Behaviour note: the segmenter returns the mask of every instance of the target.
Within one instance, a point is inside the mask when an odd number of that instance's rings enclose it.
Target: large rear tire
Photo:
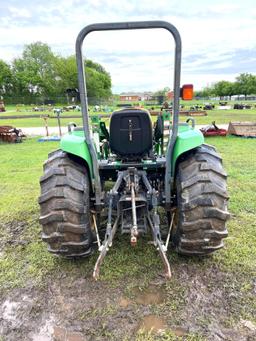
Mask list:
[[[42,240],[48,244],[48,251],[68,258],[89,256],[92,252],[93,235],[91,230],[90,221],[90,201],[89,192],[90,194],[89,180],[86,167],[85,167],[74,161],[63,151],[59,150],[49,154],[49,158],[44,165],[44,175],[40,178],[41,194],[39,198],[40,211],[41,215],[39,220],[42,226]]]
[[[226,227],[226,222],[229,217],[227,206],[228,199],[226,181],[227,175],[223,169],[221,157],[217,154],[215,148],[205,144],[198,148],[183,157],[178,166],[176,178],[177,202],[177,207],[174,227],[172,237],[172,241],[178,253],[186,255],[205,255],[213,252],[223,247],[223,238],[227,237],[228,233]]]

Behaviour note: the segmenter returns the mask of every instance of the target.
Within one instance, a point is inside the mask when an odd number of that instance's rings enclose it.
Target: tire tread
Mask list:
[[[178,218],[177,225],[172,237],[173,243],[178,253],[186,255],[205,255],[216,251],[224,246],[223,239],[227,237],[228,233],[226,227],[226,223],[230,216],[227,210],[227,202],[229,197],[227,193],[226,184],[227,175],[222,166],[222,159],[217,153],[215,148],[205,144],[196,149],[180,162],[176,179],[177,192]]]
[[[60,150],[48,154],[49,158],[44,164],[44,173],[40,180],[41,194],[38,200],[40,207],[40,216],[39,221],[42,226],[42,240],[47,243],[49,252],[69,258],[89,256],[92,252],[93,237],[90,225],[89,188],[89,180],[86,168],[70,159],[66,153]]]

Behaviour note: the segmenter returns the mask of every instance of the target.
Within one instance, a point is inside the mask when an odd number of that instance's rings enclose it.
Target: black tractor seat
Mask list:
[[[113,112],[110,119],[110,125],[109,129],[110,135],[109,139],[111,151],[117,155],[121,158],[130,158],[132,159],[137,158],[141,158],[149,154],[152,149],[153,142],[152,135],[152,124],[150,115],[148,111],[144,110],[131,108],[127,109],[128,108],[121,110]]]

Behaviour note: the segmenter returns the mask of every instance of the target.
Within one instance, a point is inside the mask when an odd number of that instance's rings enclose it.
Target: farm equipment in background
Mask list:
[[[256,122],[229,122],[228,131],[229,134],[244,137],[256,137]]]
[[[63,111],[61,108],[55,108],[54,107],[53,112],[56,116],[58,124],[59,135],[56,136],[56,135],[53,136],[49,134],[48,119],[52,117],[48,114],[49,115],[41,115],[40,117],[43,119],[45,128],[46,130],[46,136],[42,137],[38,139],[38,142],[51,142],[60,141],[62,134],[61,125],[60,116]]]
[[[49,134],[48,120],[50,117],[50,115],[48,114],[46,115],[41,115],[40,117],[43,119],[45,128],[46,130],[46,134],[45,136],[38,139],[38,142],[51,142],[60,141],[61,137],[62,136],[53,136]],[[61,133],[60,121],[59,117],[60,113],[60,112],[57,113],[57,117],[59,126],[59,133]],[[60,110],[59,108],[58,110]]]
[[[6,110],[5,111],[4,101],[2,100],[0,100],[0,112],[5,112]]]
[[[239,110],[248,109],[252,109],[253,107],[253,105],[247,104],[242,104],[236,103],[235,105],[234,103],[233,109]]]
[[[5,142],[14,143],[18,143],[22,142],[22,139],[26,137],[22,131],[21,129],[16,129],[15,127],[9,126],[0,126],[0,141]]]
[[[79,34],[76,41],[76,52],[78,75],[83,121],[83,127],[79,128],[73,124],[69,124],[69,132],[62,137],[59,150],[52,152],[44,165],[44,173],[40,180],[41,194],[39,198],[40,212],[40,222],[42,226],[42,238],[48,245],[48,251],[69,258],[90,256],[97,247],[100,254],[94,268],[93,277],[98,278],[101,263],[112,245],[116,232],[129,235],[131,246],[135,247],[139,238],[151,232],[154,245],[159,252],[164,265],[166,277],[170,278],[171,272],[167,254],[169,243],[179,253],[185,255],[206,255],[223,247],[223,240],[227,235],[226,222],[229,217],[227,209],[228,197],[226,187],[226,174],[222,166],[222,160],[214,147],[204,144],[203,134],[188,123],[179,123],[179,97],[192,100],[193,90],[192,85],[180,87],[181,51],[181,41],[179,33],[172,24],[162,21],[148,21],[144,22],[133,22],[96,24],[85,27]],[[174,92],[172,122],[170,112],[162,110],[153,129],[149,111],[142,109],[126,108],[113,112],[110,118],[109,130],[104,121],[95,115],[89,123],[89,118],[82,46],[85,36],[94,31],[143,29],[163,28],[170,32],[175,41],[174,74]],[[164,242],[162,233],[165,228],[167,237]]]
[[[225,129],[218,128],[214,121],[213,120],[212,124],[202,128],[199,130],[202,132],[205,137],[214,136],[226,136],[227,134],[227,130]]]

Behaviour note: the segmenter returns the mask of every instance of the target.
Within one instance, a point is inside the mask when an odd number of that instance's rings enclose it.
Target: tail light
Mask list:
[[[192,100],[193,98],[193,85],[191,84],[186,84],[182,86],[180,93],[180,97],[184,100]]]

